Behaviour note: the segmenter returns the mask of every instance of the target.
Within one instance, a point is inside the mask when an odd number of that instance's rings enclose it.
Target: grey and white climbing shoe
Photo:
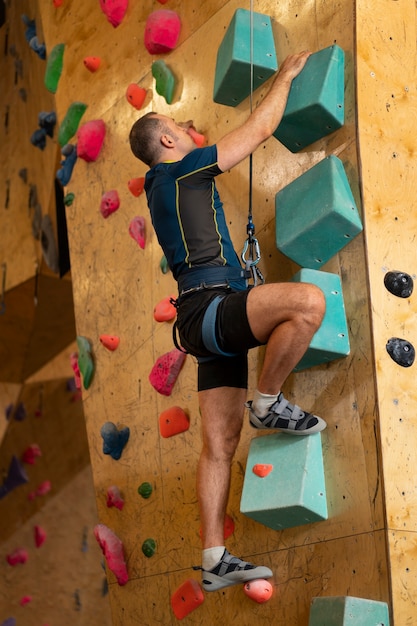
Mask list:
[[[226,549],[221,559],[212,569],[208,570],[202,569],[202,587],[206,592],[216,591],[226,587],[257,579],[263,579],[272,577],[272,572],[268,567],[262,566],[256,566],[231,555]]]
[[[260,429],[269,429],[278,430],[285,433],[293,435],[307,435],[316,433],[325,429],[327,425],[323,419],[317,416],[302,410],[296,405],[291,404],[283,395],[282,392],[278,395],[276,402],[272,404],[265,416],[261,418],[256,415],[252,408],[252,402],[248,401],[245,405],[249,410],[250,423],[253,428]]]

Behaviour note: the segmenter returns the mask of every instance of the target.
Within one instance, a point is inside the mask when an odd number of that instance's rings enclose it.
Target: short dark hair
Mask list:
[[[131,149],[134,155],[143,162],[150,167],[157,160],[162,149],[159,140],[159,133],[162,129],[160,120],[153,116],[157,115],[153,112],[149,112],[134,122],[129,135],[129,140]]]

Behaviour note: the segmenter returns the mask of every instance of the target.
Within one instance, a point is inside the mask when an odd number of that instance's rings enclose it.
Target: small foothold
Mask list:
[[[20,422],[26,419],[27,415],[26,407],[25,406],[23,402],[20,402],[17,406],[14,412],[13,417],[15,421],[19,421]]]
[[[76,133],[78,129],[81,119],[87,109],[87,105],[81,102],[73,102],[68,109],[66,114],[60,126],[58,133],[58,141],[61,147],[65,146]]]
[[[56,176],[59,181],[64,188],[70,181],[72,174],[77,158],[77,149],[76,145],[67,144],[61,149],[61,153],[64,158],[60,163],[61,167],[57,172]]]
[[[70,354],[70,364],[72,369],[74,373],[75,386],[79,391],[81,388],[81,375],[78,363],[78,354],[74,352]]]
[[[154,312],[153,313],[155,321],[160,322],[165,322],[172,321],[176,316],[177,312],[175,307],[171,301],[176,297],[172,295],[166,297],[159,302],[154,308]]]
[[[6,556],[7,563],[12,566],[14,566],[20,564],[24,564],[27,562],[28,558],[28,552],[23,548],[18,548],[11,553]]]
[[[90,386],[93,378],[94,372],[94,363],[92,355],[92,349],[89,340],[85,337],[81,336],[77,336],[76,340],[79,352],[78,353],[78,364],[80,372],[83,378],[83,384],[86,391]]]
[[[115,576],[119,585],[125,585],[128,581],[128,574],[123,552],[123,544],[117,535],[104,524],[97,524],[94,529],[94,534],[105,557],[108,566]]]
[[[179,16],[176,12],[171,10],[162,9],[153,12],[148,16],[145,27],[144,43],[146,48],[150,54],[162,54],[171,52],[176,47],[181,29],[181,21]]]
[[[34,465],[35,463],[36,458],[41,456],[42,454],[40,449],[38,445],[36,444],[31,444],[24,452],[22,456],[22,461],[27,464]]]
[[[147,90],[134,83],[133,83],[128,86],[126,93],[126,97],[128,101],[135,109],[140,110],[146,98]]]
[[[138,492],[144,499],[148,499],[151,495],[153,490],[151,483],[147,482],[143,482],[138,488]]]
[[[49,480],[45,480],[40,484],[36,490],[35,495],[38,496],[42,496],[47,494],[51,489],[51,483]]]
[[[175,591],[171,597],[171,606],[177,619],[181,620],[194,610],[204,602],[204,596],[201,588],[197,580],[193,579],[188,579]]]
[[[36,547],[38,548],[42,546],[46,540],[47,534],[46,536],[46,531],[41,527],[39,525],[35,525],[34,528],[34,539]]]
[[[118,337],[114,335],[107,335],[103,334],[99,336],[99,339],[102,345],[109,350],[112,351],[116,350],[118,348],[120,341],[119,337]]]
[[[161,436],[165,438],[168,438],[177,434],[184,432],[189,429],[189,418],[186,412],[181,407],[173,406],[163,411],[159,417],[159,428]]]
[[[129,439],[130,433],[129,427],[124,427],[119,430],[115,424],[111,422],[106,422],[101,428],[101,435],[103,439],[103,453],[111,456],[115,460],[119,460],[122,454],[122,452]]]
[[[107,498],[106,503],[108,508],[114,507],[120,510],[122,510],[124,506],[124,501],[121,495],[120,491],[118,487],[112,484],[107,490]]]
[[[129,180],[128,183],[128,187],[130,191],[135,197],[139,197],[141,193],[142,193],[144,189],[145,179],[144,177],[137,177],[139,178],[134,178]]]
[[[82,125],[77,132],[77,156],[83,159],[87,162],[95,161],[99,155],[105,138],[106,130],[105,123],[101,119],[97,120],[93,120]]]
[[[145,249],[146,237],[146,225],[144,217],[140,216],[135,216],[131,221],[129,227],[129,233],[132,238],[137,242],[141,249]]]
[[[394,337],[394,338],[389,339],[386,345],[386,349],[391,358],[399,365],[403,367],[409,367],[414,364],[415,354],[415,349],[411,343],[404,339]]]
[[[172,103],[175,86],[175,77],[170,69],[163,60],[159,60],[152,63],[152,74],[155,79],[156,83],[155,87],[158,94],[164,97],[168,105]]]
[[[32,597],[28,595],[21,597],[20,604],[22,606],[24,606],[32,601]]]
[[[56,93],[63,66],[63,59],[65,47],[65,44],[61,43],[54,46],[49,55],[47,61],[44,79],[44,83],[47,89],[52,93]]]
[[[120,199],[117,190],[110,190],[103,195],[101,201],[100,207],[100,211],[103,217],[106,218],[116,211],[117,211],[120,205]]]
[[[168,262],[165,255],[163,255],[160,262],[160,268],[163,274],[167,274],[168,273],[170,268],[169,267]]]
[[[88,56],[83,59],[84,66],[92,73],[95,73],[99,68],[101,64],[101,59],[100,57],[92,56]]]
[[[38,116],[38,121],[40,128],[44,129],[49,137],[53,138],[54,129],[56,124],[56,115],[54,111],[49,112],[40,112]]]
[[[100,5],[101,9],[106,16],[108,20],[114,28],[118,27],[123,20],[127,10],[128,6],[128,0],[100,0]]]
[[[257,579],[248,582],[244,585],[243,589],[246,596],[260,604],[267,602],[271,597],[273,592],[273,588],[269,581],[262,579]]]
[[[191,136],[197,147],[202,147],[205,141],[205,136],[199,133],[193,127],[189,127],[187,133]]]
[[[150,538],[148,538],[143,542],[142,547],[142,551],[144,555],[148,558],[152,557],[155,554],[156,550],[156,543],[154,539]]]
[[[408,274],[404,272],[396,271],[390,271],[385,274],[384,280],[384,284],[388,291],[394,295],[402,298],[406,298],[410,297],[413,291],[413,281],[412,277]]]
[[[165,396],[170,396],[186,357],[185,353],[176,348],[158,358],[153,367],[149,376],[149,381],[156,391]]]
[[[43,151],[45,149],[46,143],[46,138],[47,134],[45,129],[41,128],[42,129],[37,129],[31,136],[30,140],[32,144],[33,145]]]
[[[16,620],[14,617],[10,617],[3,621],[0,626],[16,626]]]
[[[253,473],[258,476],[262,478],[266,477],[269,473],[270,474],[273,469],[273,465],[269,464],[255,464],[252,469]]]
[[[67,206],[71,206],[73,203],[75,198],[75,194],[71,192],[68,192],[64,197],[64,205]]]

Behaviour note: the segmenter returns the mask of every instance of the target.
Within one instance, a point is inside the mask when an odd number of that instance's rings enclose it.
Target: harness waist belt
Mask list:
[[[193,268],[178,277],[178,288],[180,294],[186,291],[200,287],[223,284],[226,285],[231,282],[242,281],[242,287],[246,287],[246,280],[251,277],[251,272],[243,268],[225,267],[207,267],[203,268]]]

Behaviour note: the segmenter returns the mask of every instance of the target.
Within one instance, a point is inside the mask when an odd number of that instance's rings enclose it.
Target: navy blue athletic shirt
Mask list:
[[[203,148],[197,148],[187,155],[181,161],[159,163],[146,173],[145,189],[154,229],[175,279],[191,268],[200,267],[242,267],[233,246],[225,219],[223,207],[215,183],[215,177],[222,173],[217,164],[217,149],[215,145]]]

